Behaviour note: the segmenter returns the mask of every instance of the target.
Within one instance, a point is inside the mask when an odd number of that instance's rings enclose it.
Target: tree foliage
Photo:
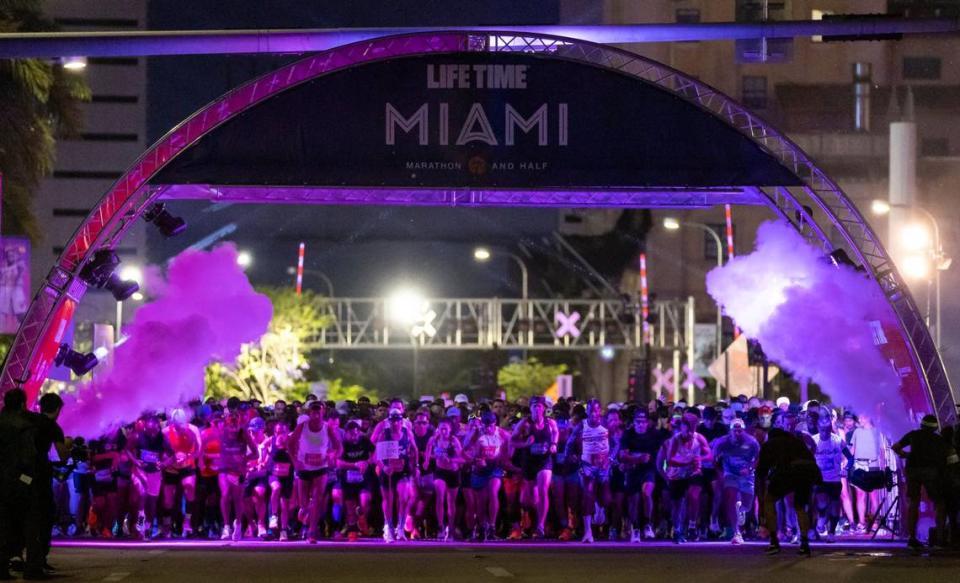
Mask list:
[[[522,362],[512,363],[502,367],[499,371],[497,379],[500,387],[506,392],[506,396],[510,400],[537,395],[541,395],[555,382],[558,375],[565,374],[568,368],[566,364],[551,365],[542,363],[534,357]]]
[[[308,290],[298,297],[291,288],[260,288],[260,292],[268,296],[273,303],[274,311],[268,330],[257,343],[245,345],[234,363],[212,363],[206,370],[206,395],[218,398],[234,396],[247,400],[256,399],[266,403],[282,398],[288,400],[300,397],[306,390],[309,365],[305,352],[306,342],[321,332],[332,320],[326,308],[326,300]]]
[[[0,228],[4,234],[26,235],[35,245],[42,237],[32,210],[32,197],[43,177],[52,171],[55,158],[55,138],[77,136],[81,127],[80,102],[90,100],[90,91],[82,76],[64,70],[61,65],[42,59],[8,59],[0,61],[0,170],[3,176],[2,224]],[[40,0],[0,0],[0,33],[53,31],[58,27],[43,15]]]

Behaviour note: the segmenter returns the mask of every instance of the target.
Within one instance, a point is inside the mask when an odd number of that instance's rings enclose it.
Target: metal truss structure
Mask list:
[[[319,337],[307,342],[310,349],[372,349],[487,350],[491,348],[529,350],[596,350],[606,347],[622,350],[680,351],[686,355],[692,346],[691,323],[692,301],[654,301],[650,307],[651,319],[645,326],[635,305],[616,300],[461,298],[425,300],[421,314],[412,322],[391,322],[389,302],[387,298],[331,298],[325,307],[332,321]],[[575,321],[564,327],[572,317]]]
[[[144,153],[112,187],[77,230],[31,304],[0,374],[0,390],[27,385],[46,375],[52,356],[40,348],[62,337],[64,305],[81,300],[85,287],[77,275],[97,250],[116,247],[128,228],[162,194],[176,197],[176,187],[165,193],[149,184],[151,179],[170,161],[230,119],[295,86],[328,73],[381,60],[416,55],[473,52],[535,52],[560,59],[576,61],[638,79],[684,100],[689,106],[705,110],[746,136],[801,180],[804,187],[737,189],[732,198],[687,196],[679,188],[664,206],[700,206],[722,202],[740,202],[756,196],[826,251],[835,249],[827,234],[833,228],[843,239],[843,249],[882,290],[895,316],[912,363],[908,372],[927,393],[930,406],[942,423],[952,424],[957,420],[953,394],[938,351],[912,296],[874,232],[846,195],[799,147],[742,105],[696,79],[654,61],[626,51],[582,41],[534,34],[481,31],[442,31],[378,38],[324,51],[281,68],[232,91],[191,116]],[[341,190],[322,188],[317,203],[500,206],[646,206],[650,201],[637,196],[643,189],[616,191],[599,189],[594,193],[556,193],[549,191],[433,191],[378,188]],[[298,189],[262,187],[247,199],[274,202],[309,202]]]

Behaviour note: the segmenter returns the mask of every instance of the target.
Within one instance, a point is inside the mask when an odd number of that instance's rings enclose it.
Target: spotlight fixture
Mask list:
[[[858,272],[864,272],[864,268],[853,261],[843,248],[837,248],[826,256],[823,259],[837,267],[845,265],[852,268]]]
[[[90,371],[99,364],[99,360],[95,354],[91,353],[84,354],[73,350],[67,343],[61,343],[54,361],[55,366],[65,366],[71,370],[76,376],[82,376]]]
[[[139,284],[135,281],[122,279],[115,273],[121,261],[114,251],[109,249],[103,249],[96,252],[91,260],[84,266],[79,275],[81,279],[93,287],[109,290],[117,301],[126,300],[139,290]]]
[[[163,236],[169,238],[177,235],[183,232],[186,228],[187,224],[185,220],[179,217],[174,216],[166,210],[164,203],[156,203],[142,216],[147,222],[155,224]]]

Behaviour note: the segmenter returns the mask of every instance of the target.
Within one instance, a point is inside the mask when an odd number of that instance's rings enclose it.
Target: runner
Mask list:
[[[651,429],[651,424],[646,410],[638,408],[634,414],[633,424],[624,433],[621,439],[619,461],[624,466],[626,492],[628,499],[628,512],[632,529],[630,541],[636,543],[641,541],[641,527],[643,530],[643,538],[649,540],[654,538],[653,524],[654,516],[654,491],[656,483],[655,459],[662,443],[657,433]],[[643,511],[641,516],[641,502]]]
[[[198,463],[199,467],[195,508],[201,513],[203,527],[207,533],[207,537],[212,539],[220,536],[221,530],[224,525],[221,521],[219,475],[218,471],[220,450],[220,440],[224,425],[224,416],[220,410],[212,414],[208,425],[201,433],[201,449]]]
[[[414,502],[415,487],[412,482],[420,478],[416,462],[420,456],[411,430],[406,427],[402,409],[394,408],[389,411],[387,419],[388,425],[379,435],[379,440],[375,442],[376,463],[379,470],[384,520],[383,537],[385,542],[407,541],[404,525]]]
[[[731,422],[728,435],[717,439],[712,446],[715,463],[722,471],[723,501],[728,534],[733,545],[744,544],[742,529],[746,521],[745,514],[753,510],[755,493],[755,469],[759,457],[760,445],[746,430],[744,420],[735,419]]]
[[[513,447],[525,449],[522,460],[523,489],[521,495],[521,503],[536,514],[536,527],[533,533],[533,539],[543,539],[546,519],[549,511],[549,493],[553,470],[553,457],[556,453],[559,434],[555,420],[545,418],[546,405],[543,397],[535,396],[530,399],[530,415],[515,426],[512,437]]]
[[[482,541],[497,540],[495,529],[499,512],[499,493],[504,473],[504,467],[508,463],[510,452],[509,448],[510,434],[498,426],[496,415],[491,411],[485,411],[479,421],[483,428],[471,434],[466,447],[471,464],[470,488],[474,497],[474,509],[476,516],[471,540]]]
[[[163,486],[162,491],[164,513],[162,531],[164,538],[172,536],[172,522],[175,509],[179,509],[177,501],[181,492],[186,502],[187,511],[183,515],[181,534],[186,537],[192,534],[191,513],[195,493],[196,479],[195,469],[197,457],[199,453],[199,442],[198,433],[190,426],[185,409],[175,408],[170,413],[167,426],[163,429],[164,445],[164,456],[161,461]]]
[[[687,528],[695,534],[697,512],[699,508],[699,496],[701,488],[702,466],[703,461],[713,459],[707,439],[696,431],[698,419],[689,413],[674,417],[677,433],[664,444],[658,456],[657,466],[667,483],[672,506],[673,540],[678,544],[686,542],[687,538],[684,532],[685,519],[689,521]]]
[[[105,436],[100,439],[91,441],[90,446],[93,471],[92,498],[92,513],[95,520],[90,521],[91,535],[105,538],[113,538],[112,528],[116,519],[117,495],[116,479],[114,472],[119,461],[119,454],[113,441]]]
[[[262,417],[253,417],[248,424],[248,431],[249,447],[244,485],[244,498],[252,501],[253,513],[248,513],[249,523],[248,532],[255,538],[268,539],[267,521],[267,498],[266,494],[269,483],[267,467],[270,460],[270,441],[265,434],[266,422]]]
[[[360,424],[355,420],[349,420],[346,425],[341,458],[337,461],[338,481],[338,489],[334,494],[343,500],[346,510],[347,538],[352,542],[358,540],[359,536],[367,534],[369,514],[375,478],[371,457],[374,452],[374,446],[367,437],[361,434]]]
[[[592,399],[587,402],[586,413],[586,420],[575,428],[568,439],[566,449],[569,452],[579,451],[581,459],[580,473],[582,482],[582,508],[584,532],[582,543],[594,543],[592,528],[594,515],[597,508],[601,508],[607,505],[609,499],[610,453],[609,432],[601,423],[602,408],[598,399]]]
[[[278,419],[270,425],[273,435],[269,451],[269,461],[267,467],[271,495],[270,500],[271,515],[268,526],[273,535],[278,537],[279,542],[285,542],[289,540],[291,501],[294,489],[294,479],[293,460],[287,448],[290,435],[290,427],[285,419]]]
[[[337,459],[341,453],[341,445],[338,434],[331,430],[325,422],[325,403],[313,400],[308,407],[308,420],[298,425],[290,437],[288,448],[293,459],[299,480],[300,521],[306,523],[306,534],[308,542],[316,544],[318,536],[318,525],[326,511],[326,499],[325,495],[329,472],[333,465],[332,461]]]
[[[131,440],[135,467],[134,474],[137,486],[141,492],[139,509],[137,521],[137,528],[143,537],[152,539],[155,534],[153,530],[155,520],[157,516],[157,505],[162,483],[162,474],[160,466],[160,461],[164,451],[164,442],[158,417],[153,413],[142,416],[141,421],[142,428],[138,431],[135,439]]]
[[[568,455],[567,446],[569,437],[573,429],[569,416],[569,409],[564,402],[563,408],[559,403],[554,409],[554,417],[558,430],[558,450],[554,455],[553,466],[554,470],[551,484],[554,512],[557,516],[560,528],[560,532],[558,537],[560,541],[569,541],[573,536],[571,525],[575,526],[578,521],[580,506],[580,487],[579,460],[575,454]]]
[[[815,455],[816,461],[822,475],[823,481],[815,487],[817,518],[816,534],[818,539],[825,537],[827,542],[831,543],[835,542],[836,528],[839,521],[841,508],[841,477],[845,458],[846,446],[843,439],[832,431],[832,420],[828,414],[818,418],[818,433],[812,437],[816,446]]]
[[[433,469],[427,462],[427,456],[428,444],[434,433],[434,429],[431,424],[428,409],[423,408],[414,416],[413,429],[413,434],[419,456],[417,463],[421,475],[414,485],[415,489],[414,493],[415,499],[412,511],[412,515],[408,517],[404,527],[412,540],[418,539],[427,532],[427,519],[435,494]]]
[[[453,540],[452,528],[456,521],[456,504],[460,488],[460,470],[463,460],[462,446],[459,441],[452,433],[452,424],[449,419],[442,419],[426,447],[426,456],[425,467],[432,467],[435,495],[436,516],[440,542],[449,542]]]
[[[218,439],[219,453],[214,457],[208,451],[207,456],[212,459],[213,467],[218,471],[218,484],[220,492],[220,507],[223,527],[220,540],[229,540],[240,541],[243,537],[243,488],[249,445],[249,438],[241,423],[238,413],[231,412],[227,414]],[[231,523],[231,508],[233,512],[233,519]]]

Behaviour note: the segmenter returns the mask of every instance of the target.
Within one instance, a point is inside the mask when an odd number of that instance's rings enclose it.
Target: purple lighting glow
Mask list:
[[[147,274],[146,290],[155,299],[138,309],[133,322],[124,329],[130,338],[114,351],[112,367],[106,374],[79,388],[76,393],[64,395],[66,405],[59,421],[67,434],[95,438],[119,422],[136,419],[144,410],[162,410],[203,396],[204,369],[211,357],[230,362],[240,353],[241,344],[257,341],[266,331],[273,311],[269,298],[255,292],[237,262],[237,251],[228,243],[209,252],[188,250],[177,257],[170,263],[165,280],[156,270]]]

